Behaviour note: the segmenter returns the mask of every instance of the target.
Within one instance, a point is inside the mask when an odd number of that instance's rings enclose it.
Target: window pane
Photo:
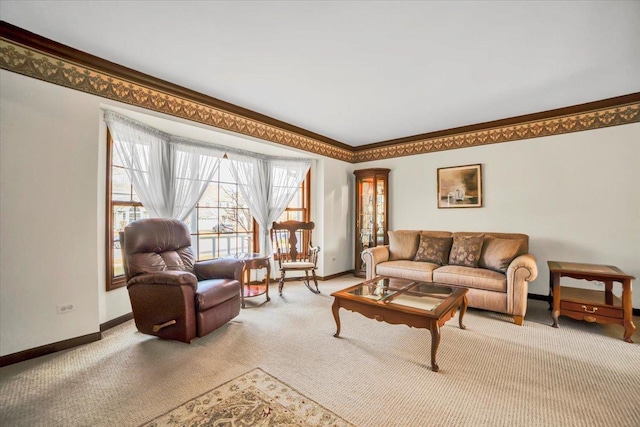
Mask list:
[[[291,208],[303,208],[302,191],[299,189],[296,193],[294,197],[287,207]]]
[[[197,207],[198,223],[198,227],[197,232],[202,233],[222,232],[226,231],[224,225],[220,223],[219,216],[219,210],[216,208],[211,208]]]
[[[199,260],[206,260],[214,258],[214,252],[216,245],[217,235],[201,235],[197,237],[198,243],[198,253],[196,254]]]
[[[227,159],[222,159],[220,163],[219,170],[219,181],[222,183],[235,183],[235,178],[234,180],[233,175],[231,172],[230,165],[230,161]]]
[[[238,235],[238,243],[236,247],[237,253],[249,253],[253,252],[253,233],[244,233]]]
[[[112,188],[112,201],[131,201],[131,193],[132,189],[130,180],[126,172],[123,168],[115,167],[112,170],[111,182]]]
[[[253,218],[249,210],[250,209],[237,209],[236,213],[237,215],[237,226],[236,228],[238,232],[248,232],[253,233]]]
[[[118,237],[113,246],[113,277],[118,277],[124,275],[124,271],[122,259],[122,255],[120,243]]]
[[[112,166],[124,167],[124,162],[123,164],[122,160],[119,155],[118,151],[115,146],[116,145],[112,145],[111,148],[112,157],[111,162],[112,160]]]
[[[113,222],[112,226],[113,234],[113,243],[112,247],[113,253],[113,277],[117,277],[124,274],[119,233],[124,230],[125,226],[131,222],[139,219],[148,218],[148,215],[144,207],[125,205],[127,206],[113,204],[112,209],[112,218]]]
[[[198,203],[198,206],[203,207],[213,207],[217,206],[218,194],[218,184],[212,181],[207,187],[203,195]]]
[[[219,199],[220,207],[234,207],[234,208],[238,206],[238,190],[236,184],[232,184],[220,183],[220,192]]]
[[[278,222],[288,221],[289,220],[304,221],[304,210],[299,210],[295,209],[297,210],[287,210],[282,214],[278,220]]]
[[[141,201],[135,190],[136,189],[132,186],[131,190],[132,194],[131,200],[135,202],[141,202]]]

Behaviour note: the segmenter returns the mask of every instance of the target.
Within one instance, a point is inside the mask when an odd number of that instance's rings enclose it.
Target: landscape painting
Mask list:
[[[438,168],[437,173],[438,195],[438,208],[461,208],[482,207],[482,168],[481,164],[470,165],[442,168]]]

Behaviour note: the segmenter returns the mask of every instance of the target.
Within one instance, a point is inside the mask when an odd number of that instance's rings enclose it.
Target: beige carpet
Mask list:
[[[514,326],[508,316],[470,309],[465,318],[466,330],[460,330],[454,320],[443,327],[438,357],[440,373],[429,370],[430,331],[377,322],[341,309],[341,338],[334,338],[335,325],[331,312],[331,292],[360,281],[353,276],[320,283],[322,294],[314,295],[300,283],[286,284],[283,299],[274,291],[269,304],[261,297],[247,300],[247,306],[233,322],[190,345],[159,340],[136,332],[132,321],[112,329],[98,342],[0,369],[0,426],[137,426],[160,416],[190,400],[257,367],[356,426],[640,426],[640,334],[635,333],[633,344],[623,342],[621,327],[590,324],[560,317],[560,329],[552,329],[547,303],[531,300],[524,327]]]

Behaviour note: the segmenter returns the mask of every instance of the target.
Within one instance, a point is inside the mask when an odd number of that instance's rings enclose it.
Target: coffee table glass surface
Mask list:
[[[362,297],[385,303],[428,311],[434,311],[443,301],[452,296],[456,288],[451,287],[444,285],[437,285],[404,279],[385,277],[377,277],[372,280],[365,282],[347,289],[345,292],[356,297]]]

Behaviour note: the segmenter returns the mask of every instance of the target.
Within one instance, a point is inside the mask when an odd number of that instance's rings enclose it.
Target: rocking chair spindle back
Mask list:
[[[312,239],[312,232],[315,226],[314,222],[303,222],[290,220],[283,222],[274,222],[272,225],[271,236],[276,252],[276,258],[281,275],[279,283],[279,293],[281,296],[287,271],[304,271],[305,275],[302,279],[308,289],[315,293],[320,293],[315,272],[318,255],[321,248],[313,246]],[[315,290],[310,285],[310,279],[314,280]]]

